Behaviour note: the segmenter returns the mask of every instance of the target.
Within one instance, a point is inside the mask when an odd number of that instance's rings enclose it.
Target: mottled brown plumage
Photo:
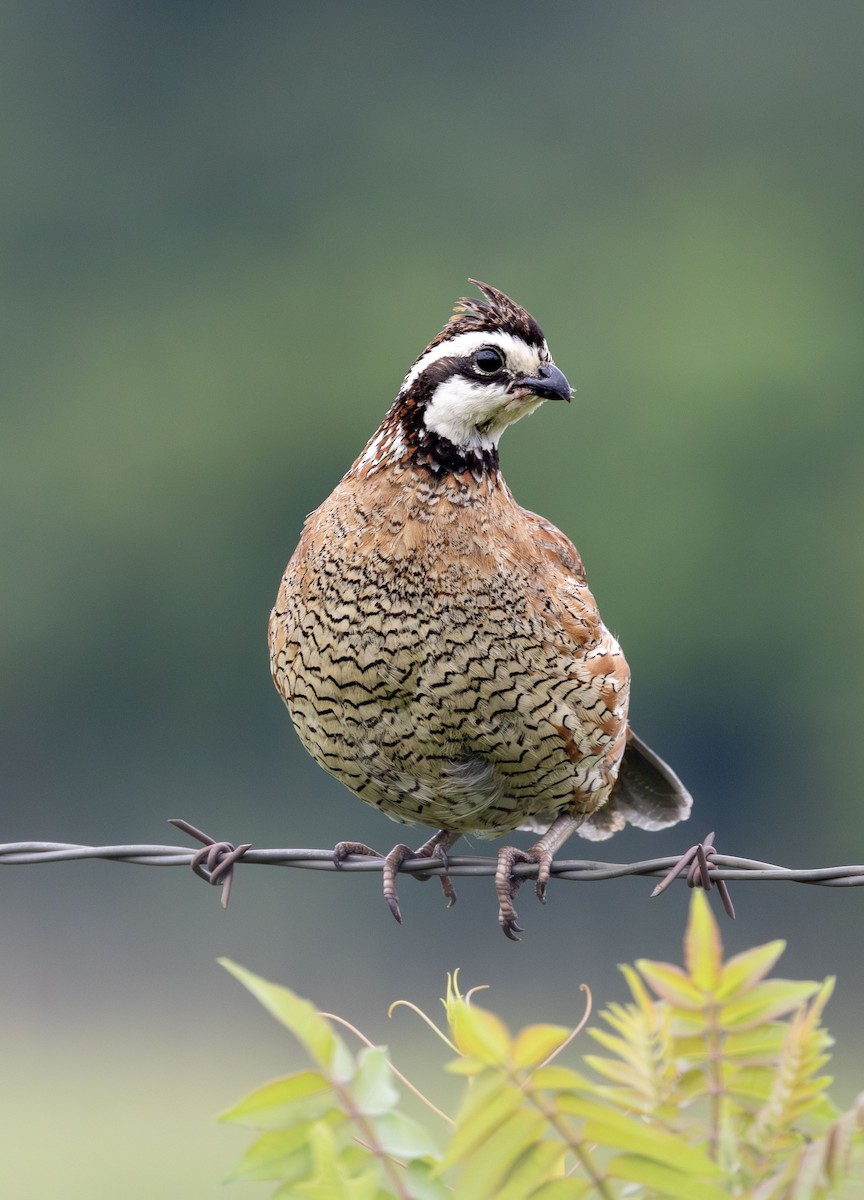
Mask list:
[[[502,429],[549,398],[569,399],[570,387],[553,363],[534,318],[497,290],[478,283],[485,298],[466,300],[413,366],[382,425],[328,499],[310,516],[283,578],[270,622],[272,674],[307,751],[359,796],[398,822],[423,824],[439,830],[418,853],[442,856],[463,833],[495,837],[523,827],[546,831],[530,850],[502,849],[496,881],[501,926],[510,937],[516,936],[514,861],[538,863],[538,894],[543,897],[552,855],[572,832],[603,839],[629,821],[647,828],[661,828],[687,816],[691,800],[677,778],[628,729],[629,670],[617,641],[602,623],[577,551],[560,530],[516,504],[499,470],[497,444]],[[385,893],[398,918],[394,873],[412,851],[398,845],[386,860]],[[336,854],[365,848],[346,842]],[[445,876],[445,893],[456,898]]]

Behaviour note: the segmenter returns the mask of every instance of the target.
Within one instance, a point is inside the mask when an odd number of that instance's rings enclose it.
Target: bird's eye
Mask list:
[[[493,373],[501,370],[504,365],[504,358],[500,351],[492,347],[485,347],[478,350],[474,357],[474,363],[479,370],[486,373]]]

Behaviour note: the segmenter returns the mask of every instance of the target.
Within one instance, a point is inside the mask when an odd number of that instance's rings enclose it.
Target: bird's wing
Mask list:
[[[522,515],[532,535],[535,547],[558,571],[562,569],[577,582],[584,585],[586,578],[581,558],[574,544],[560,530],[544,517],[521,508]]]

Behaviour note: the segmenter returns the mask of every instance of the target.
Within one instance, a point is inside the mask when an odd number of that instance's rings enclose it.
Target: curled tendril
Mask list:
[[[400,1007],[406,1007],[417,1015],[420,1019],[426,1023],[429,1027],[453,1052],[458,1054],[458,1050],[451,1040],[445,1034],[420,1007],[408,1000],[401,999],[393,1002],[388,1009],[388,1018],[392,1017],[394,1010]]]
[[[395,1067],[392,1061],[388,1058],[388,1063],[393,1074],[432,1111],[451,1126],[456,1123],[430,1100],[403,1074]],[[338,1015],[326,1012],[320,1012],[320,1016],[339,1024],[351,1031],[355,1036],[369,1048],[376,1049],[375,1044],[361,1031],[346,1019]]]
[[[585,1027],[591,1015],[593,1000],[591,991],[588,984],[580,984],[580,989],[585,995],[585,1010],[581,1019],[565,1040],[541,1063],[537,1069],[548,1066],[581,1032]]]

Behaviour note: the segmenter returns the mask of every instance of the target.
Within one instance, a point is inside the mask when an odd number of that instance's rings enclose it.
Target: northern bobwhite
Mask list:
[[[361,798],[399,823],[428,825],[438,830],[417,852],[399,844],[386,858],[383,891],[398,921],[395,873],[410,856],[442,858],[462,834],[496,837],[521,828],[543,833],[527,852],[508,845],[499,851],[496,881],[500,925],[509,938],[520,932],[513,903],[520,880],[512,875],[515,862],[537,863],[536,893],[543,900],[552,857],[572,833],[600,841],[629,823],[654,831],[688,817],[692,799],[671,769],[634,735],[628,725],[629,669],[618,643],[601,620],[576,548],[555,526],[517,505],[499,469],[498,439],[505,428],[549,400],[570,400],[572,388],[550,357],[544,336],[533,317],[499,290],[471,279],[484,296],[460,300],[451,319],[413,364],[380,427],[328,499],[309,517],[281,583],[269,626],[272,673],[302,742],[313,758]],[[336,862],[351,852],[376,853],[356,842],[337,846]],[[456,895],[446,874],[441,880],[451,904]]]

